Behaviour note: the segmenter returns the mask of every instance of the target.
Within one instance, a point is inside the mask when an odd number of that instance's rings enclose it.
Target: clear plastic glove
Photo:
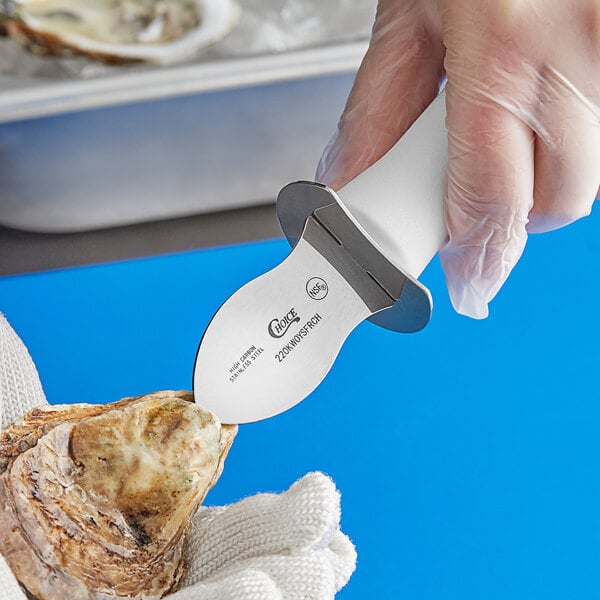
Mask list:
[[[480,0],[380,0],[369,49],[360,68],[337,131],[325,151],[317,171],[317,179],[338,190],[388,151],[437,94],[441,79],[447,75],[446,95],[449,156],[446,181],[445,212],[449,239],[440,253],[452,302],[458,312],[478,319],[488,316],[487,303],[496,295],[523,252],[528,232],[544,232],[559,228],[589,214],[600,184],[600,2],[596,0]]]
[[[306,475],[283,494],[258,494],[226,507],[202,507],[193,519],[193,527],[186,549],[188,568],[182,589],[167,597],[173,600],[330,600],[348,581],[355,568],[356,554],[353,544],[340,530],[340,497],[332,481],[323,474],[316,472]],[[4,427],[31,409],[46,402],[35,366],[21,340],[0,312],[0,424]],[[5,561],[0,554],[0,600],[25,600],[25,596]]]

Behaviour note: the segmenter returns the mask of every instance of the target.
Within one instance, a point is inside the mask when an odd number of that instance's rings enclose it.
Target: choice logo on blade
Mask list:
[[[268,327],[268,331],[271,337],[276,338],[280,338],[286,333],[293,323],[297,323],[301,320],[297,314],[295,309],[291,308],[288,313],[280,318],[276,318],[270,321]]]

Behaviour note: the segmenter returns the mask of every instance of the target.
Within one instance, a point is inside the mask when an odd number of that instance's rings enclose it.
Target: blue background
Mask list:
[[[208,503],[227,503],[258,491],[282,490],[306,472],[318,469],[332,475],[342,493],[343,527],[359,548],[358,569],[339,599],[584,599],[600,597],[600,416],[598,368],[600,354],[599,209],[592,217],[559,232],[531,237],[524,258],[491,308],[491,318],[478,323],[454,314],[449,304],[439,263],[434,262],[421,279],[432,289],[436,304],[433,321],[423,333],[404,337],[364,323],[351,335],[330,375],[315,393],[292,411],[267,421],[242,427],[220,482],[209,496]],[[30,348],[50,402],[106,402],[159,389],[190,388],[195,349],[207,322],[223,300],[244,282],[278,263],[289,252],[285,242],[278,240],[112,264],[0,279],[0,306]]]

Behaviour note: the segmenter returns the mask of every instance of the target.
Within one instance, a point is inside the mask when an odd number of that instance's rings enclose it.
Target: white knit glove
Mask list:
[[[186,550],[188,569],[182,589],[167,597],[171,600],[330,600],[348,581],[355,568],[356,552],[351,542],[340,530],[340,497],[332,481],[320,472],[309,473],[281,494],[258,494],[226,507],[201,507],[193,519],[193,527]],[[23,343],[0,312],[0,424],[4,427],[32,408],[46,402],[35,366]],[[0,554],[0,600],[27,600],[4,560]]]

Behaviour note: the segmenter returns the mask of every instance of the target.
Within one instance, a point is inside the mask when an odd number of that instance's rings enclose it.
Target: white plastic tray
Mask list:
[[[249,206],[273,201],[280,187],[292,180],[313,177],[318,158],[334,129],[367,43],[359,42],[251,58],[202,63],[166,69],[152,69],[89,80],[30,82],[21,77],[11,83],[5,75],[0,83],[0,225],[34,231],[53,232],[80,231]]]

